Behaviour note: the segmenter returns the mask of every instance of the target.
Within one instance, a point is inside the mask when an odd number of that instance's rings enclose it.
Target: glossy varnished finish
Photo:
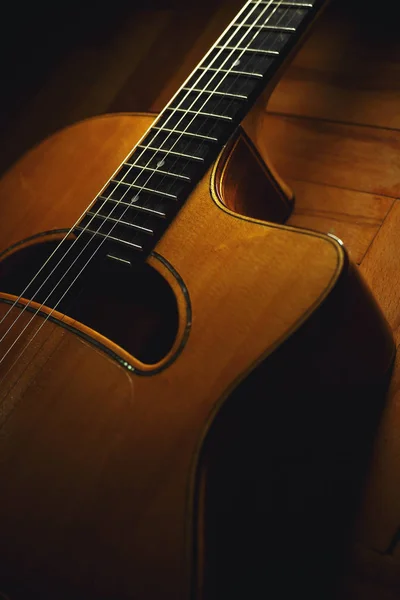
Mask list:
[[[2,562],[13,578],[23,573],[25,582],[48,587],[45,593],[54,594],[62,581],[65,597],[160,597],[187,598],[191,584],[192,537],[196,457],[213,416],[227,395],[259,361],[280,345],[323,302],[344,271],[344,255],[339,243],[322,236],[247,220],[229,213],[217,199],[211,197],[209,171],[156,249],[180,275],[189,292],[192,315],[190,334],[180,355],[167,369],[146,377],[132,374],[85,341],[46,322],[31,349],[41,348],[37,357],[27,353],[7,377],[8,388],[2,391],[4,404],[1,477],[7,484],[0,506],[4,544]],[[5,177],[0,188],[3,215],[1,237],[2,249],[44,230],[69,228],[151,122],[151,117],[105,117],[72,127],[31,152]],[[376,328],[382,360],[378,365],[375,346],[367,359],[371,376],[379,377],[389,367],[392,351],[383,323]],[[178,295],[181,329],[186,326],[186,308]],[[9,366],[18,358],[23,338],[7,357]],[[90,148],[100,148],[95,160],[86,163],[85,157],[94,155]],[[34,557],[25,545],[36,539]],[[163,274],[173,287],[177,281],[164,270]],[[147,369],[132,357],[133,368]],[[149,263],[159,270],[159,262],[150,256]],[[63,365],[60,374],[55,365]]]
[[[215,178],[216,184],[216,191],[221,202],[234,212],[243,215],[275,223],[285,223],[290,216],[293,206],[293,193],[269,164],[262,159],[243,129],[239,129],[237,134],[230,142],[225,150],[221,159],[218,164]]]

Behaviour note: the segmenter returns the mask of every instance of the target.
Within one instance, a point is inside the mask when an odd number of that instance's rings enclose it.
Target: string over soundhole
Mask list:
[[[43,318],[70,328],[72,318],[77,322],[72,324],[82,336],[91,338],[90,331],[101,336],[101,343],[110,340],[115,355],[115,344],[145,364],[152,365],[162,360],[172,348],[178,332],[178,309],[175,294],[164,277],[147,263],[109,260],[103,251],[79,274],[82,265],[86,260],[85,252],[73,265],[74,258],[78,251],[70,240],[64,243],[62,250],[64,257],[62,261],[55,250],[58,242],[47,241],[24,248],[7,256],[0,264],[0,301],[11,305],[21,293],[20,308],[29,315],[29,320],[36,313]],[[15,311],[5,317],[0,327],[0,338],[3,338],[4,351],[13,344],[23,321],[15,317]],[[29,335],[34,336],[38,327],[28,323]],[[13,297],[1,296],[1,292]],[[73,263],[71,270],[66,272]]]

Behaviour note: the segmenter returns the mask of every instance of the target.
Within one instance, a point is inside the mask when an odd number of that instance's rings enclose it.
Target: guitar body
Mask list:
[[[93,280],[57,312],[33,303],[39,314],[23,309],[26,301],[9,308],[48,254],[72,226],[151,123],[153,116],[107,116],[78,124],[50,138],[23,158],[0,182],[0,319],[1,355],[7,354],[0,366],[0,590],[11,599],[113,599],[210,598],[231,590],[224,575],[240,568],[252,542],[239,509],[271,535],[265,546],[278,545],[277,520],[286,532],[285,515],[271,509],[256,482],[271,482],[269,475],[283,457],[347,454],[356,433],[359,440],[367,430],[367,416],[378,411],[378,400],[361,407],[357,390],[376,390],[390,370],[394,349],[388,325],[338,242],[333,238],[249,217],[282,220],[290,209],[290,193],[264,164],[243,133],[221,155],[216,166],[206,174],[145,264],[137,268],[108,259],[93,270]],[[296,520],[305,506],[293,489],[288,495]],[[251,565],[246,566],[242,580],[251,576]]]

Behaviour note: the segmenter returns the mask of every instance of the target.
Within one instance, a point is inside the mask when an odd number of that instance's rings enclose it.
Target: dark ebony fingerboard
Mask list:
[[[133,251],[139,251],[145,256],[152,250],[191,191],[225,144],[313,19],[324,2],[320,0],[254,1],[248,2],[168,105],[143,139],[91,207],[76,229],[83,239],[95,237],[111,256],[128,260]]]

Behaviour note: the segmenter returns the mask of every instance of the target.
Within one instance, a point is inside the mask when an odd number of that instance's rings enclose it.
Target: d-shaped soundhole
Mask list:
[[[0,262],[0,291],[19,296],[45,263],[46,267],[23,295],[58,311],[93,329],[145,363],[154,364],[161,360],[172,347],[178,331],[178,310],[176,298],[169,284],[159,272],[142,260],[133,259],[130,264],[111,260],[104,255],[99,255],[87,265],[84,261],[88,259],[79,257],[66,275],[67,269],[76,257],[74,248],[52,274],[53,265],[59,265],[61,255],[60,250],[49,260],[59,243],[58,241],[47,241],[24,247],[9,255]],[[74,240],[65,240],[63,248],[63,255]]]

